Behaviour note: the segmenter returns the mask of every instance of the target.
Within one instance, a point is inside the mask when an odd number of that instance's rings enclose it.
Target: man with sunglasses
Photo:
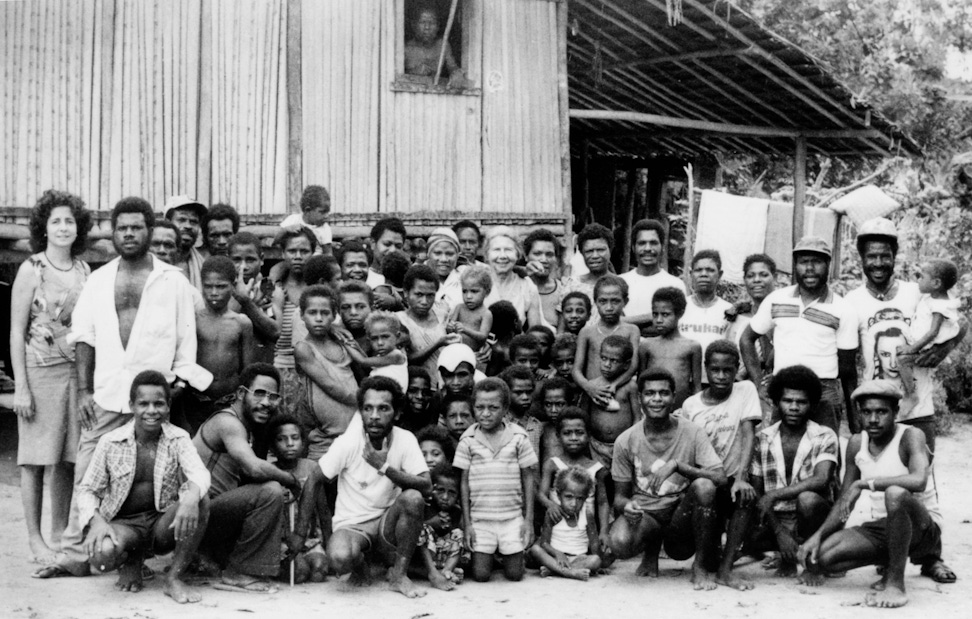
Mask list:
[[[299,497],[303,488],[294,474],[280,469],[265,460],[269,439],[263,435],[267,422],[275,413],[280,400],[278,371],[271,364],[255,363],[244,368],[240,376],[241,383],[230,406],[216,412],[205,421],[193,439],[193,443],[211,475],[209,522],[199,552],[223,568],[220,588],[253,592],[265,592],[273,589],[269,579],[278,574],[282,558],[280,541],[284,536],[286,516],[284,487]],[[287,538],[291,548],[300,549],[303,539]]]

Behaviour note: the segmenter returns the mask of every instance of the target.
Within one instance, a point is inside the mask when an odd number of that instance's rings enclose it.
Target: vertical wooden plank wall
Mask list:
[[[562,213],[564,196],[561,154],[560,110],[557,3],[544,0],[489,0],[483,23],[483,211]]]
[[[382,95],[380,79],[380,49],[385,42],[381,40],[381,0],[330,0],[326,2],[302,2],[301,47],[303,181],[305,185],[319,184],[329,188],[333,211],[340,213],[365,213],[378,211],[378,191],[379,99]]]
[[[429,93],[394,92],[390,87],[398,72],[397,42],[403,35],[402,3],[397,0],[383,0],[381,18],[382,28],[380,102],[380,197],[379,210],[383,212],[413,212],[435,210],[455,210],[473,213],[482,210],[481,124],[482,104],[480,97]],[[479,28],[478,17],[482,12],[483,0],[467,0],[466,9],[470,14],[469,28]],[[470,48],[461,61],[477,74],[480,50]],[[469,42],[478,44],[480,38],[473,33]]]

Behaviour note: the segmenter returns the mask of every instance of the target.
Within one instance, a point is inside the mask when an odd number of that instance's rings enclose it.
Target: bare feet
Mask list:
[[[404,574],[397,574],[390,570],[388,577],[389,586],[390,590],[399,592],[409,598],[414,598],[421,597],[426,595],[426,591],[418,589],[410,579]]]
[[[773,555],[764,558],[760,563],[761,568],[768,571],[778,569],[780,565],[780,557]]]
[[[539,569],[539,576],[542,578],[546,578],[550,576],[551,576],[551,570],[545,566],[541,566]]]
[[[567,578],[579,580],[584,581],[588,581],[590,577],[590,570],[585,568],[579,569],[572,568],[565,571],[564,576]]]
[[[193,589],[178,579],[174,578],[167,578],[163,585],[163,592],[179,604],[194,603],[201,601],[201,596]]]
[[[213,586],[218,589],[252,593],[275,592],[277,588],[268,581],[255,576],[239,573],[228,569],[223,571],[221,578],[219,583]]]
[[[865,604],[868,606],[882,608],[896,608],[904,606],[908,602],[908,598],[904,590],[888,585],[884,591],[880,591],[868,593],[865,598]]]
[[[723,575],[722,573],[716,575],[715,582],[716,584],[736,589],[740,591],[746,591],[754,588],[754,584],[747,580],[735,576],[731,573]]]
[[[826,576],[823,574],[811,572],[805,569],[802,574],[797,579],[797,583],[810,587],[819,587],[824,583]]]
[[[38,536],[29,538],[29,544],[32,562],[42,565],[49,565],[53,564],[56,558],[56,554],[45,542],[41,536]]]
[[[797,566],[796,564],[781,559],[775,572],[775,576],[783,578],[791,578],[797,576]]]
[[[115,584],[115,588],[121,591],[125,591],[135,593],[141,591],[143,587],[142,569],[142,563],[140,559],[137,561],[130,561],[122,564],[118,569],[119,577]]]
[[[875,591],[883,591],[887,588],[886,576],[871,584],[870,588]]]
[[[347,584],[354,587],[366,587],[371,585],[372,581],[369,568],[366,562],[362,562],[359,566],[352,570],[347,580]]]
[[[636,576],[655,578],[659,577],[658,556],[649,556],[647,553],[643,558],[635,573]]]
[[[443,575],[438,570],[434,570],[429,572],[429,581],[432,587],[445,591],[452,591],[455,587],[454,583]]]
[[[707,571],[701,566],[693,565],[691,581],[694,586],[694,590],[699,591],[708,591],[717,589],[717,585],[712,574]]]

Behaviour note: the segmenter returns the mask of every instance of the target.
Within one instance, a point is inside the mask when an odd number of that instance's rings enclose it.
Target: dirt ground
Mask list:
[[[35,567],[27,562],[27,542],[15,472],[9,451],[8,424],[0,428],[0,445],[7,444],[0,458],[0,619],[153,619],[171,617],[185,619],[259,616],[263,617],[314,616],[409,619],[506,618],[535,617],[589,618],[660,617],[752,618],[767,617],[843,619],[878,616],[889,613],[899,616],[947,618],[971,616],[968,606],[972,597],[972,487],[966,453],[972,442],[972,426],[968,421],[955,424],[951,436],[940,439],[936,469],[944,517],[945,559],[960,577],[955,585],[939,585],[919,575],[917,567],[908,567],[907,582],[911,603],[900,611],[875,610],[861,605],[868,584],[876,579],[873,567],[856,570],[844,578],[829,580],[822,589],[808,589],[791,580],[777,579],[754,562],[737,569],[757,583],[754,591],[742,592],[721,588],[713,592],[694,592],[688,580],[688,562],[661,561],[662,576],[654,581],[633,576],[637,561],[618,562],[612,573],[584,583],[559,579],[542,579],[533,571],[521,583],[506,583],[498,572],[491,583],[465,583],[453,592],[428,591],[428,596],[410,601],[380,585],[357,590],[339,581],[280,588],[277,594],[245,594],[217,591],[201,582],[202,603],[179,607],[163,595],[157,578],[138,594],[119,593],[113,589],[114,575],[39,581],[28,576]],[[158,569],[166,564],[162,559],[149,563]]]

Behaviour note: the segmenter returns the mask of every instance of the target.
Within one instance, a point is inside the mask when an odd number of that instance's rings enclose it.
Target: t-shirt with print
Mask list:
[[[338,436],[325,455],[320,458],[319,466],[327,479],[338,479],[336,504],[332,523],[334,530],[351,525],[367,522],[379,517],[392,506],[403,490],[384,475],[379,474],[377,469],[366,462],[363,455],[366,437],[360,414],[356,413],[344,434]],[[387,458],[388,467],[399,469],[410,475],[419,475],[429,471],[415,435],[398,427],[392,427]]]
[[[725,401],[712,405],[706,404],[703,400],[703,393],[698,393],[685,400],[681,408],[680,416],[702,427],[708,436],[716,452],[721,459],[727,476],[734,477],[740,473],[743,456],[742,434],[739,430],[742,423],[753,422],[760,422],[762,418],[759,397],[756,387],[749,381],[734,383],[731,394]]]
[[[877,299],[863,284],[846,295],[846,300],[855,312],[861,352],[864,367],[862,381],[881,378],[893,382],[903,391],[903,385],[897,362],[897,347],[909,342],[910,326],[921,296],[918,286],[915,282],[896,282],[893,298]],[[934,414],[933,394],[934,388],[933,369],[915,366],[913,371],[915,379],[915,397],[902,400],[897,417],[898,421],[927,417]]]
[[[681,335],[689,339],[699,342],[704,353],[709,344],[717,340],[726,338],[731,324],[726,318],[726,312],[733,308],[732,304],[717,296],[709,307],[701,307],[696,304],[694,296],[688,299],[685,311],[678,324]],[[703,383],[707,381],[703,373]]]
[[[633,482],[632,497],[642,509],[649,511],[661,511],[676,505],[690,484],[690,480],[676,472],[665,481],[656,493],[648,489],[648,474],[673,459],[681,463],[707,470],[722,470],[722,462],[705,432],[700,426],[684,419],[675,418],[677,425],[674,439],[664,451],[655,451],[649,443],[645,434],[644,423],[638,423],[621,434],[615,442],[611,474],[615,482]]]

